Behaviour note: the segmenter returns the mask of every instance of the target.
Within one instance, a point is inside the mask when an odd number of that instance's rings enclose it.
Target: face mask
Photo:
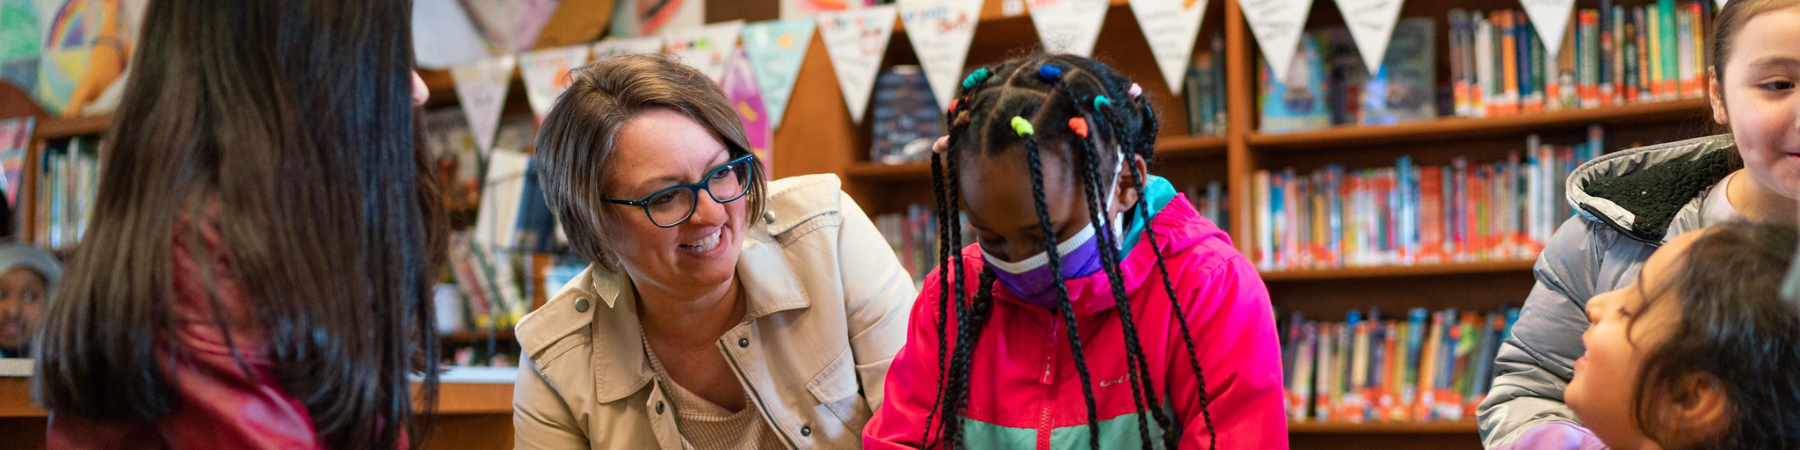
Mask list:
[[[1048,266],[1048,252],[1042,252],[1017,262],[1003,261],[983,250],[984,261],[995,269],[995,276],[998,281],[1027,303],[1047,309],[1057,308],[1056,279]],[[1087,276],[1101,270],[1101,260],[1094,227],[1090,224],[1075,235],[1057,245],[1063,279],[1073,279]]]
[[[1058,306],[1055,290],[1056,279],[1048,267],[1048,252],[1041,252],[1017,262],[1003,261],[983,250],[984,261],[996,269],[995,274],[998,281],[1026,302],[1047,309],[1054,309]],[[1085,277],[1101,270],[1101,258],[1094,224],[1089,224],[1072,237],[1056,245],[1064,280]],[[1124,214],[1120,213],[1109,217],[1103,215],[1101,226],[1111,228],[1115,249],[1122,245],[1123,221]],[[1108,209],[1114,202],[1118,189],[1117,176],[1123,168],[1124,155],[1121,151],[1114,168],[1115,182],[1110,185],[1105,202],[1099,206]]]

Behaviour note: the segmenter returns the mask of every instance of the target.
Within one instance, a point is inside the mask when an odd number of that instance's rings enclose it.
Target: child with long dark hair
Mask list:
[[[419,84],[412,71],[411,2],[346,0],[150,1],[134,70],[106,140],[93,218],[52,301],[37,353],[34,399],[50,413],[49,448],[274,448],[391,449],[417,446],[421,420],[413,408],[435,406],[437,352],[430,292],[443,254],[444,230],[431,164],[415,136]],[[424,373],[416,395],[408,375]]]
[[[939,269],[930,275],[912,313],[908,343],[894,359],[887,382],[887,400],[864,431],[867,448],[1010,448],[1279,449],[1287,446],[1281,389],[1281,367],[1272,311],[1264,283],[1220,228],[1204,218],[1165,180],[1145,172],[1158,129],[1157,116],[1141,88],[1099,62],[1069,55],[1036,55],[973,71],[949,109],[950,132],[932,159],[940,222]],[[976,244],[962,247],[960,209],[978,235]]]
[[[1574,376],[1564,394],[1568,405],[1581,421],[1581,427],[1559,421],[1528,430],[1504,449],[1755,449],[1800,448],[1800,354],[1800,304],[1782,300],[1777,291],[1794,258],[1797,230],[1792,226],[1729,222],[1676,236],[1650,255],[1637,279],[1624,287],[1592,297],[1585,307],[1592,324],[1583,335],[1586,353],[1575,362]]]

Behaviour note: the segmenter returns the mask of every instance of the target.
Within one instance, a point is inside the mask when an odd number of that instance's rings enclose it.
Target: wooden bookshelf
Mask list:
[[[36,123],[33,138],[37,140],[49,140],[104,133],[110,127],[113,115],[108,114],[74,118],[40,118]]]
[[[426,449],[479,449],[510,448],[513,442],[512,413],[512,396],[515,385],[508,383],[440,383],[437,407],[430,431],[424,440]],[[7,436],[5,448],[40,449],[45,447],[48,413],[31,403],[30,379],[25,377],[0,377],[0,436]]]
[[[1698,118],[1710,109],[1705,99],[1682,99],[1677,100],[1609,107],[1483,118],[1446,118],[1381,126],[1340,126],[1322,130],[1279,133],[1252,133],[1247,138],[1249,145],[1261,151],[1292,151],[1437,141],[1448,141],[1524,135],[1545,130],[1585,127],[1590,124],[1615,125],[1630,125]]]
[[[1263,271],[1261,275],[1266,282],[1297,281],[1340,280],[1372,278],[1390,278],[1445,275],[1472,275],[1529,271],[1535,263],[1535,259],[1518,260],[1467,262],[1435,264],[1350,267],[1315,269],[1302,269]]]
[[[1366,423],[1328,422],[1289,422],[1288,427],[1290,434],[1469,434],[1478,432],[1478,424],[1472,420],[1458,421],[1426,422],[1388,422]]]

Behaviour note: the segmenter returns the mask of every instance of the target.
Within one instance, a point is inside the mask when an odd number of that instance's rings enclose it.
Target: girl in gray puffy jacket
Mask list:
[[[1568,181],[1568,200],[1580,213],[1559,227],[1533,269],[1537,279],[1514,330],[1497,355],[1494,386],[1478,411],[1483,442],[1489,449],[1511,442],[1534,427],[1554,423],[1578,426],[1582,423],[1564,402],[1564,391],[1573,377],[1575,359],[1585,352],[1581,336],[1591,323],[1584,311],[1591,297],[1630,284],[1655,249],[1681,233],[1732,220],[1796,224],[1800,194],[1800,96],[1795,87],[1800,77],[1800,33],[1800,0],[1733,0],[1720,10],[1715,21],[1709,89],[1714,121],[1729,127],[1732,133],[1636,149],[1604,156],[1579,167]]]

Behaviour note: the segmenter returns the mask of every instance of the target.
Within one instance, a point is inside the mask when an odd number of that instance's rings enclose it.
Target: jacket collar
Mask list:
[[[608,271],[596,265],[588,268],[589,282],[585,286],[600,300],[593,317],[591,347],[596,399],[600,404],[618,401],[635,393],[655,376],[645,355],[635,291],[627,274]],[[738,280],[742,285],[747,317],[753,321],[775,313],[810,307],[810,300],[784,255],[780,243],[771,237],[766,222],[748,227],[736,270]]]
[[[1610,227],[1630,238],[1655,245],[1682,231],[1698,228],[1699,202],[1710,187],[1742,165],[1727,164],[1729,153],[1735,151],[1732,135],[1724,134],[1638,148],[1601,156],[1580,166],[1571,173],[1566,183],[1567,201],[1582,216]],[[1589,184],[1602,179],[1611,184],[1632,187],[1626,190],[1644,194],[1628,197],[1604,198]]]

